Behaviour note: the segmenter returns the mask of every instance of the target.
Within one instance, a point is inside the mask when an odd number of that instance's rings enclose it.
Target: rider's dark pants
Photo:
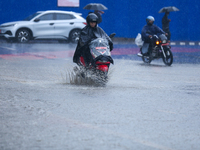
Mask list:
[[[144,43],[149,43],[149,46],[147,54],[146,52],[145,54],[148,55],[149,55],[149,52],[150,54],[154,45],[155,40],[152,38],[151,39],[145,40]]]
[[[85,51],[82,55],[86,64],[87,67],[91,62],[92,62],[93,58],[89,50],[89,49]]]

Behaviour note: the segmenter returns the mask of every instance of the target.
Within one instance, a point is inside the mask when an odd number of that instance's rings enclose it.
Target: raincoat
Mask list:
[[[169,25],[170,19],[168,19],[168,15],[166,14],[165,14],[162,19],[162,28],[165,32],[169,31]]]
[[[169,34],[167,36],[168,40],[170,40],[171,36],[171,31],[170,33],[169,25],[170,19],[168,19],[168,15],[165,13],[164,17],[162,19],[162,27],[163,31],[164,31]]]
[[[165,34],[165,33],[162,29],[157,26],[153,24],[154,25],[145,25],[142,30],[142,34],[141,32],[142,36],[142,40],[146,43],[146,42],[149,43],[150,42],[149,35],[155,35],[159,36],[161,34]]]
[[[110,50],[114,49],[113,48],[113,43],[109,36],[105,33],[103,29],[97,26],[94,28],[90,27],[90,25],[86,25],[81,31],[78,43],[73,57],[73,62],[75,63],[79,63],[79,60],[80,56],[83,56],[85,61],[89,64],[89,62],[93,59],[91,53],[90,55],[89,44],[93,39],[99,38],[102,38],[107,39],[110,46]]]

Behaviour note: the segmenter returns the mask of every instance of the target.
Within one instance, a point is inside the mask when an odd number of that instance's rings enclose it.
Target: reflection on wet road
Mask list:
[[[0,50],[0,58],[7,59],[13,58],[14,57],[18,58],[35,59],[44,59],[42,58],[52,59],[61,58],[72,57],[74,53],[76,47],[77,46],[73,44],[47,43],[38,43],[22,44],[14,43],[16,44],[6,43],[1,43]],[[200,46],[191,46],[187,45],[189,46],[172,46],[171,50],[174,56],[174,63],[200,63]],[[112,54],[113,58],[121,58],[135,60],[141,60],[141,58],[137,57],[137,53],[139,52],[139,48],[134,44],[120,44],[116,43],[114,46],[114,51],[113,49]]]

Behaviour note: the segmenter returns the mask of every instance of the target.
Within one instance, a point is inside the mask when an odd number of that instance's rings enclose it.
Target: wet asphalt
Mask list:
[[[200,149],[200,78],[200,46],[175,46],[171,48],[174,55],[174,62],[171,67],[165,66],[162,60],[155,60],[150,65],[144,64],[140,58],[136,56],[138,49],[133,43],[115,43],[112,54],[115,64],[110,66],[108,83],[103,87],[99,87],[91,85],[78,85],[71,81],[70,74],[76,64],[72,63],[72,58],[76,45],[67,43],[54,42],[34,42],[27,44],[19,44],[2,42],[0,46],[0,150],[61,150],[65,149],[74,150],[131,150],[135,149],[142,150],[195,150]]]

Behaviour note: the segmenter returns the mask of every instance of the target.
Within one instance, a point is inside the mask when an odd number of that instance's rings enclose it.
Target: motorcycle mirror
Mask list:
[[[108,36],[111,38],[113,38],[116,34],[117,33],[113,33]]]

